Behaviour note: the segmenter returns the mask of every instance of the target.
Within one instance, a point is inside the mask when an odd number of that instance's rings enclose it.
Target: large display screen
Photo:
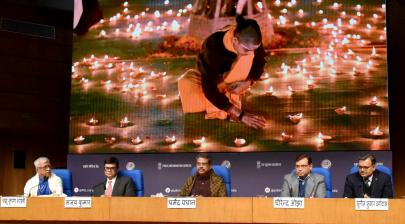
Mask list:
[[[390,150],[389,145],[385,2],[380,0],[360,1],[334,1],[316,0],[308,1],[202,0],[195,1],[165,0],[154,1],[144,0],[123,1],[111,0],[100,0],[91,6],[83,4],[83,14],[73,39],[73,53],[70,124],[70,153],[141,153],[182,152],[319,151],[366,150]],[[178,79],[190,69],[197,69],[196,62],[204,38],[225,26],[234,23],[237,12],[257,20],[261,28],[266,62],[263,74],[240,97],[241,109],[247,113],[261,116],[266,120],[265,127],[255,129],[239,121],[225,117],[213,119],[204,112],[183,113],[178,86]],[[97,20],[88,30],[82,25],[86,21]],[[195,98],[195,104],[203,103],[200,98]]]

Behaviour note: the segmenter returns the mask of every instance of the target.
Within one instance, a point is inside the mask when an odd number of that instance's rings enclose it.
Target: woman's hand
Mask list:
[[[252,127],[256,129],[264,129],[266,125],[266,121],[264,117],[257,115],[245,112],[244,112],[235,106],[231,106],[228,110],[227,112],[231,119],[240,121],[246,125]]]
[[[264,129],[266,125],[266,121],[264,117],[261,116],[248,113],[244,113],[240,119],[241,122],[248,126],[252,127],[256,129]]]

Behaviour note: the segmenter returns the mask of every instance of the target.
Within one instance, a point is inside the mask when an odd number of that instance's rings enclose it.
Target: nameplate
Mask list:
[[[364,211],[370,210],[374,210],[385,211],[389,210],[388,205],[388,199],[367,198],[366,198],[355,198],[355,210],[366,210]]]
[[[187,197],[185,198],[168,198],[167,201],[167,208],[172,209],[195,209],[196,207],[196,198],[190,198],[192,197],[187,198]]]
[[[274,197],[273,200],[273,207],[276,208],[280,208],[297,209],[304,209],[304,198],[292,197]]]
[[[92,206],[92,198],[90,197],[65,197],[64,208],[91,208]]]
[[[25,197],[1,197],[1,207],[4,208],[23,208],[27,207],[27,198]]]

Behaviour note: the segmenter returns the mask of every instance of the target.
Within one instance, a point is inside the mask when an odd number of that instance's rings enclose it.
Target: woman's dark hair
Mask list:
[[[242,15],[238,15],[236,18],[237,25],[235,31],[234,35],[238,38],[238,40],[244,43],[249,43],[254,44],[256,45],[261,43],[262,41],[262,37],[260,27],[256,21],[252,19],[245,19]]]

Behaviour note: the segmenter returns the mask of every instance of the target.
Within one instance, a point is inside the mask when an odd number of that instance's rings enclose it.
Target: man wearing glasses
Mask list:
[[[135,187],[133,182],[130,177],[122,176],[118,176],[119,163],[118,159],[114,157],[110,157],[104,161],[104,172],[106,180],[100,183],[93,187],[93,192],[92,196],[110,197],[113,196],[135,196]]]
[[[61,178],[52,173],[51,163],[49,159],[45,157],[38,157],[34,162],[35,169],[36,171],[36,175],[28,180],[24,188],[24,195],[28,197],[31,196],[52,195],[57,196],[61,196],[63,193],[62,181]]]
[[[190,196],[213,197],[226,197],[226,187],[222,178],[215,174],[211,167],[212,162],[209,154],[202,153],[196,156],[196,174],[188,178],[183,186],[179,195],[186,197]]]
[[[376,170],[376,160],[375,156],[370,154],[365,155],[360,157],[358,163],[358,172],[348,175],[345,182],[343,197],[348,198],[392,198],[393,196],[391,179],[390,176],[380,171]]]
[[[300,154],[295,161],[295,172],[285,175],[283,184],[282,188],[281,197],[313,197],[322,198],[326,197],[326,189],[325,180],[324,176],[312,172],[312,158],[308,155],[304,154]]]

